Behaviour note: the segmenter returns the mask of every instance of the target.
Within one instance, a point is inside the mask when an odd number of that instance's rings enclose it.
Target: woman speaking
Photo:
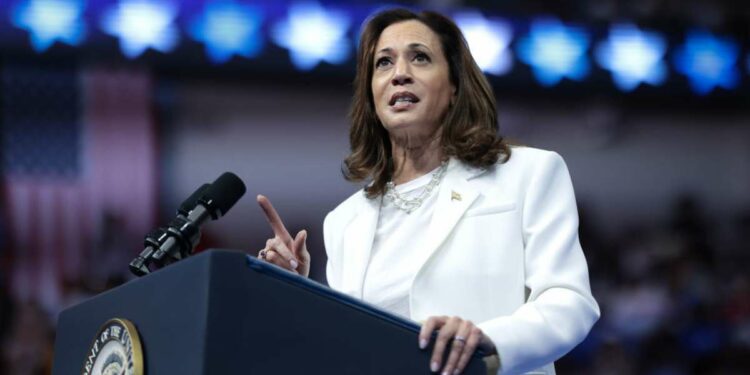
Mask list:
[[[510,147],[497,134],[496,103],[489,84],[475,62],[459,29],[452,21],[436,13],[392,9],[374,15],[364,27],[359,44],[350,131],[351,153],[344,162],[345,179],[368,184],[329,213],[324,221],[324,240],[328,257],[327,278],[331,287],[423,324],[418,344],[424,350],[432,333],[438,331],[429,369],[446,374],[460,373],[477,347],[495,355],[499,374],[554,374],[553,363],[583,340],[599,316],[599,308],[590,291],[587,265],[578,238],[578,217],[572,184],[564,161],[555,153],[527,147]],[[306,231],[291,237],[268,199],[258,195],[258,201],[276,234],[258,254],[262,259],[307,277],[311,259],[305,245]]]

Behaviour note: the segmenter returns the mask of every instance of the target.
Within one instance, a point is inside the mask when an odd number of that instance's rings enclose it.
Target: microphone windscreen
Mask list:
[[[224,216],[233,206],[246,192],[246,187],[242,180],[237,176],[230,172],[225,172],[214,181],[209,187],[205,193],[204,200],[211,202],[212,216]],[[217,210],[219,215],[215,215]]]
[[[188,216],[189,212],[193,210],[197,205],[202,196],[203,196],[211,185],[207,183],[204,183],[189,196],[180,206],[177,211],[178,215]]]

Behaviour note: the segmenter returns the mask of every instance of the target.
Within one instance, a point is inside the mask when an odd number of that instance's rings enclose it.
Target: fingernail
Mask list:
[[[420,349],[425,349],[427,347],[428,341],[425,339],[420,339],[419,344]]]
[[[457,375],[461,372],[457,369],[456,369],[453,371],[453,375]]]
[[[291,262],[290,263],[292,268],[296,270],[298,266],[298,262],[295,260],[291,260]]]
[[[451,375],[447,370],[443,372],[442,375]]]
[[[433,372],[437,372],[439,369],[439,363],[437,362],[432,362],[431,367],[431,371]]]

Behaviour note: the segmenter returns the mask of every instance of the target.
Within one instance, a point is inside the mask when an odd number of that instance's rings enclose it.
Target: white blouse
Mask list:
[[[428,251],[423,244],[437,201],[437,188],[423,202],[421,206],[409,214],[398,208],[387,198],[381,198],[381,206],[371,254],[366,270],[363,287],[363,299],[368,302],[406,318],[410,318],[409,291],[420,264],[419,259]],[[429,183],[433,175],[440,167],[418,178],[395,187],[396,191],[405,198],[409,199],[417,197]]]

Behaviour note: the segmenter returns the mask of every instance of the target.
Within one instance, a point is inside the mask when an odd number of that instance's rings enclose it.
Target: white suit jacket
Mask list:
[[[526,373],[554,374],[553,363],[583,340],[600,315],[599,308],[590,291],[587,265],[578,238],[578,216],[572,185],[566,165],[557,153],[524,147],[514,147],[509,162],[486,169],[475,169],[452,158],[437,193],[438,198],[424,246],[428,247],[413,280],[409,298],[411,318],[418,322],[437,315],[456,316],[473,321],[495,343],[501,363],[500,374]],[[328,257],[327,277],[330,287],[362,299],[363,283],[379,215],[380,199],[368,199],[360,190],[328,214],[324,223],[324,240]]]

